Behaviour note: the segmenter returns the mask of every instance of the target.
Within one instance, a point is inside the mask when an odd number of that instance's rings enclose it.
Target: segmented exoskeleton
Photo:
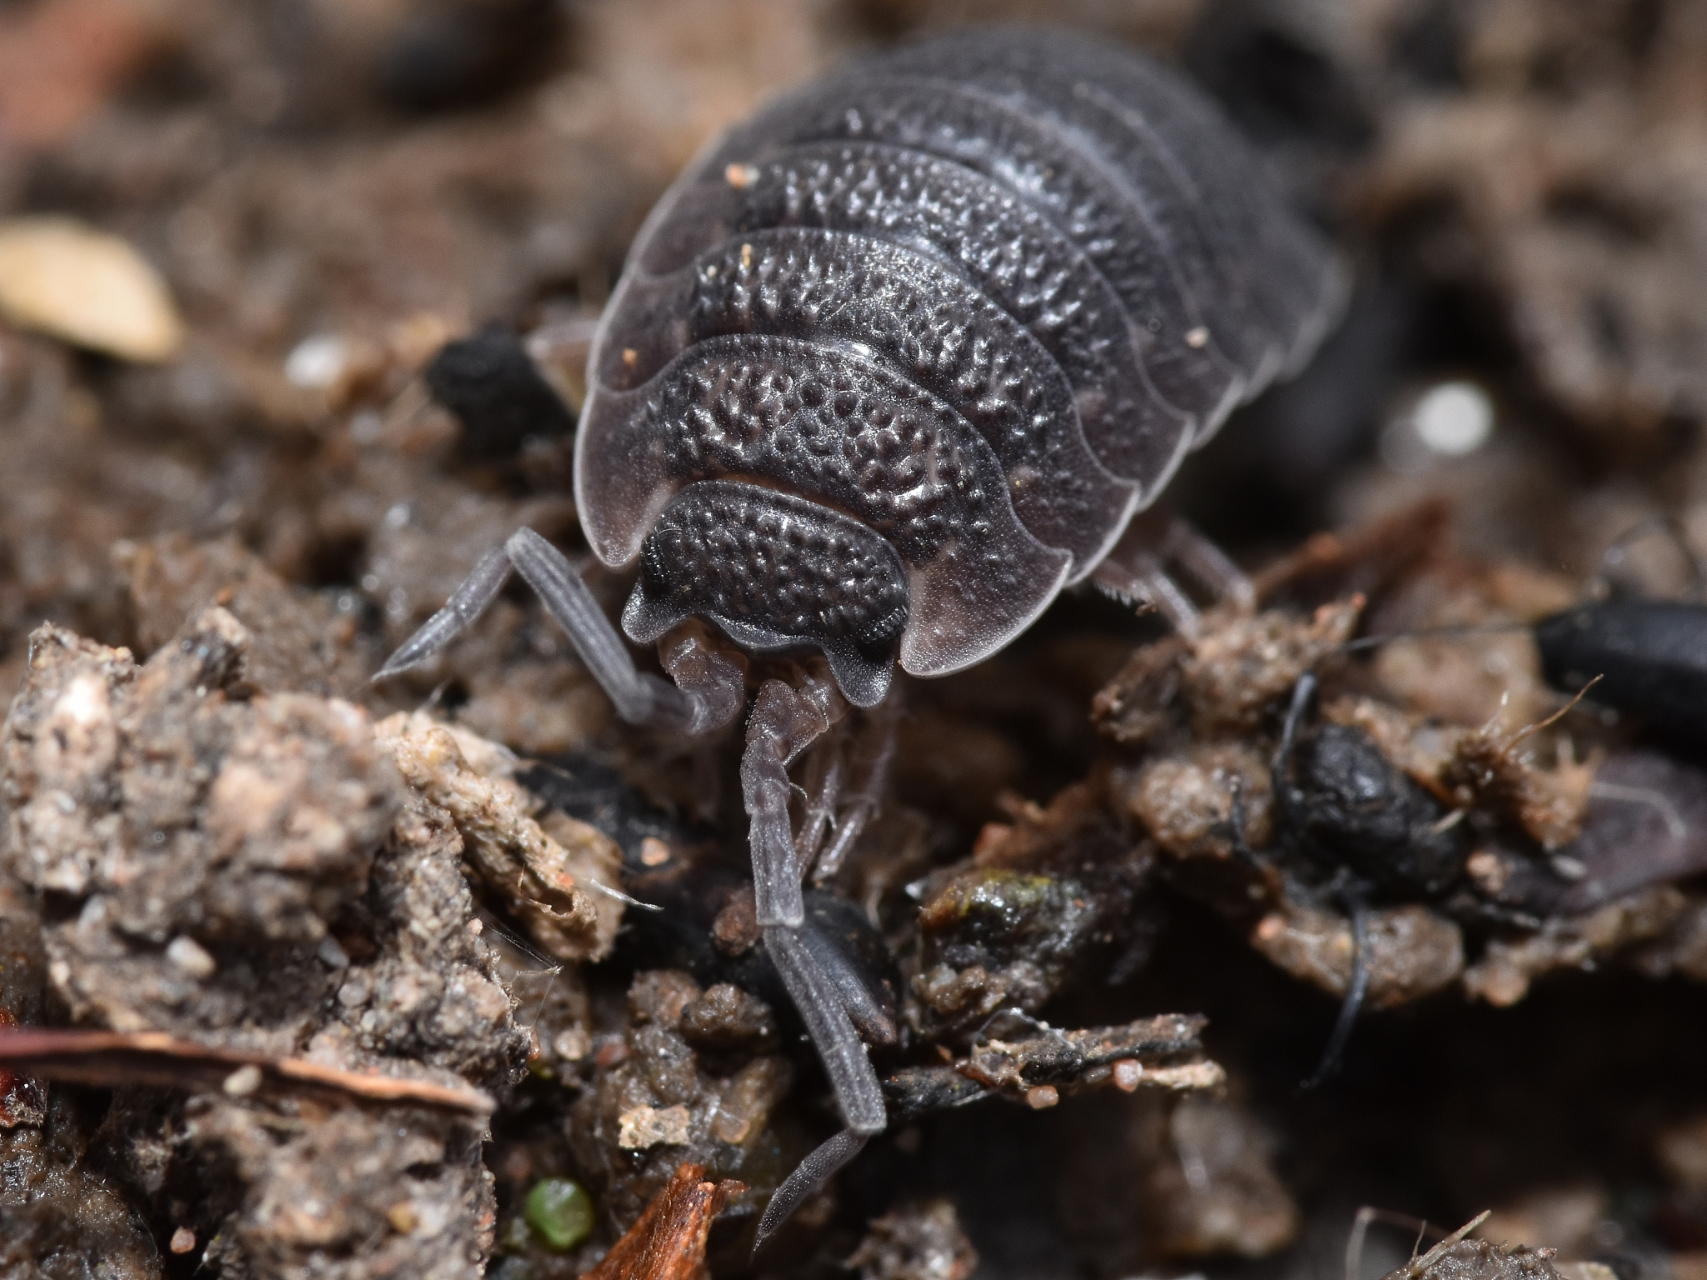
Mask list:
[[[819,649],[834,680],[764,684],[749,718],[743,771],[758,915],[768,949],[824,1062],[846,1124],[776,1192],[760,1226],[761,1238],[886,1123],[883,1097],[854,1024],[881,1030],[855,971],[806,921],[786,767],[835,719],[837,694],[863,708],[885,698],[896,662],[914,676],[944,675],[979,661],[1017,637],[1062,589],[1093,572],[1131,521],[1234,407],[1306,361],[1341,307],[1345,274],[1322,238],[1290,212],[1227,122],[1181,77],[1141,57],[1056,31],[1006,29],[958,35],[864,60],[775,102],[713,143],[662,200],[640,233],[594,344],[575,454],[577,504],[587,541],[604,564],[641,570],[621,620],[628,640],[659,645],[672,684],[638,671],[623,641],[559,551],[525,528],[483,561],[467,583],[389,662],[383,675],[424,659],[474,619],[514,568],[540,593],[626,720],[698,733],[730,722],[746,703],[742,673],[679,623],[697,615],[748,651]]]

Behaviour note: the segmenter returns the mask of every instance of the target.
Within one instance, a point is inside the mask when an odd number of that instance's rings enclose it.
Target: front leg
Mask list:
[[[797,860],[789,804],[793,787],[786,770],[791,762],[831,727],[833,713],[840,710],[836,693],[825,681],[809,680],[801,691],[775,679],[763,684],[748,722],[746,748],[740,765],[743,794],[750,825],[749,838],[757,920],[761,926],[782,925],[797,930],[806,919],[801,886],[802,870]]]
[[[567,634],[590,673],[609,696],[618,715],[627,723],[699,734],[729,723],[741,708],[744,680],[734,665],[713,655],[678,649],[669,665],[679,681],[675,685],[637,669],[626,641],[603,611],[572,565],[558,549],[530,528],[522,528],[483,558],[449,601],[392,655],[373,678],[377,681],[423,662],[440,651],[477,620],[501,590],[512,571],[519,572]],[[691,672],[696,678],[691,681],[680,678]]]
[[[774,1192],[757,1229],[755,1249],[887,1124],[887,1110],[877,1077],[855,1025],[856,1018],[882,1032],[880,1012],[849,967],[806,918],[801,883],[804,868],[797,856],[789,809],[792,788],[786,767],[808,746],[827,732],[840,706],[831,687],[817,680],[797,690],[777,680],[763,685],[749,722],[741,773],[749,820],[756,911],[769,955],[803,1021],[831,1085],[846,1128],[813,1151]]]
[[[774,1192],[756,1229],[755,1251],[811,1196],[862,1150],[870,1137],[883,1131],[887,1123],[887,1109],[876,1074],[844,1004],[844,994],[820,965],[800,932],[780,924],[764,928],[765,946],[801,1016],[825,1069],[846,1127],[811,1152]]]

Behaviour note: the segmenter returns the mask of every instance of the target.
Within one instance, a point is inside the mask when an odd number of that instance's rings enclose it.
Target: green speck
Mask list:
[[[536,1183],[529,1193],[526,1201],[525,1216],[543,1246],[554,1252],[563,1252],[579,1244],[589,1236],[594,1226],[594,1208],[590,1197],[578,1183],[568,1179],[548,1178]]]

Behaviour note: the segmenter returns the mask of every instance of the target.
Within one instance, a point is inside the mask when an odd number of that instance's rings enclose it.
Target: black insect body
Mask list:
[[[1438,898],[1461,879],[1471,846],[1461,818],[1392,764],[1365,730],[1328,723],[1306,733],[1300,729],[1317,688],[1317,676],[1307,671],[1298,681],[1271,768],[1272,786],[1285,844],[1313,862],[1327,877],[1326,889],[1351,916],[1353,940],[1352,970],[1339,1014],[1319,1064],[1304,1087],[1313,1087],[1334,1075],[1368,990],[1371,976],[1367,956],[1370,903],[1383,899]]]
[[[1459,824],[1448,825],[1452,811],[1391,764],[1367,733],[1355,727],[1327,723],[1299,741],[1288,758],[1283,754],[1275,769],[1275,795],[1289,827],[1305,851],[1332,868],[1345,868],[1359,878],[1369,895],[1407,899],[1440,896],[1460,877],[1469,850]]]
[[[472,335],[444,346],[425,370],[424,379],[434,399],[457,416],[463,427],[462,453],[471,458],[494,459],[512,455],[527,437],[555,437],[567,434],[574,426],[560,398],[547,382],[514,334],[502,324],[489,324]]]
[[[1637,717],[1661,737],[1699,753],[1707,750],[1707,605],[1670,601],[1623,599],[1584,605],[1556,614],[1535,625],[1534,634],[1546,680],[1555,688],[1577,693],[1594,681],[1589,698]]]
[[[943,675],[980,661],[1020,634],[1064,586],[1092,573],[1130,521],[1234,406],[1304,362],[1340,309],[1346,275],[1323,241],[1286,209],[1233,131],[1198,93],[1161,66],[1063,33],[1013,29],[964,34],[874,58],[784,98],[716,141],[666,195],[641,232],[594,344],[575,455],[577,508],[591,549],[608,566],[641,568],[621,622],[629,641],[656,642],[671,683],[643,673],[562,553],[527,529],[487,556],[444,608],[391,658],[382,675],[424,660],[470,623],[516,569],[541,596],[626,721],[697,733],[731,722],[746,701],[743,673],[680,622],[705,618],[746,650],[819,649],[835,681],[764,682],[749,717],[742,769],[758,918],[768,950],[823,1060],[847,1126],[779,1187],[760,1226],[761,1238],[886,1123],[884,1100],[851,1018],[871,997],[808,923],[801,888],[818,837],[795,839],[788,765],[832,726],[846,701],[868,708],[885,698],[896,663],[915,676]],[[837,820],[839,848],[871,804]]]

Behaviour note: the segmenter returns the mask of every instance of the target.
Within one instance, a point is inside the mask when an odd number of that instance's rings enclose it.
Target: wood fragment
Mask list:
[[[110,1087],[143,1084],[192,1090],[217,1090],[266,1097],[316,1097],[334,1102],[410,1106],[486,1117],[495,1109],[494,1099],[480,1090],[365,1072],[347,1071],[300,1058],[277,1058],[207,1045],[156,1032],[128,1033],[52,1028],[0,1029],[0,1064],[30,1076]],[[246,1087],[234,1090],[228,1087],[235,1078]]]
[[[705,1166],[686,1162],[678,1167],[669,1184],[655,1195],[641,1215],[594,1269],[584,1274],[579,1280],[702,1280],[706,1275],[705,1250],[711,1224],[733,1197],[747,1190],[746,1185],[736,1180],[704,1181]]]
[[[1201,1031],[1207,1020],[1200,1016],[1165,1015],[1120,1026],[1062,1031],[1041,1026],[1038,1034],[1014,1041],[990,1039],[975,1045],[968,1056],[941,1065],[901,1068],[882,1081],[894,1121],[999,1095],[1034,1106],[1033,1092],[1043,1086],[1059,1091],[1111,1083],[1127,1092],[1142,1086],[1170,1090],[1213,1089],[1225,1081],[1222,1067],[1202,1056]]]

